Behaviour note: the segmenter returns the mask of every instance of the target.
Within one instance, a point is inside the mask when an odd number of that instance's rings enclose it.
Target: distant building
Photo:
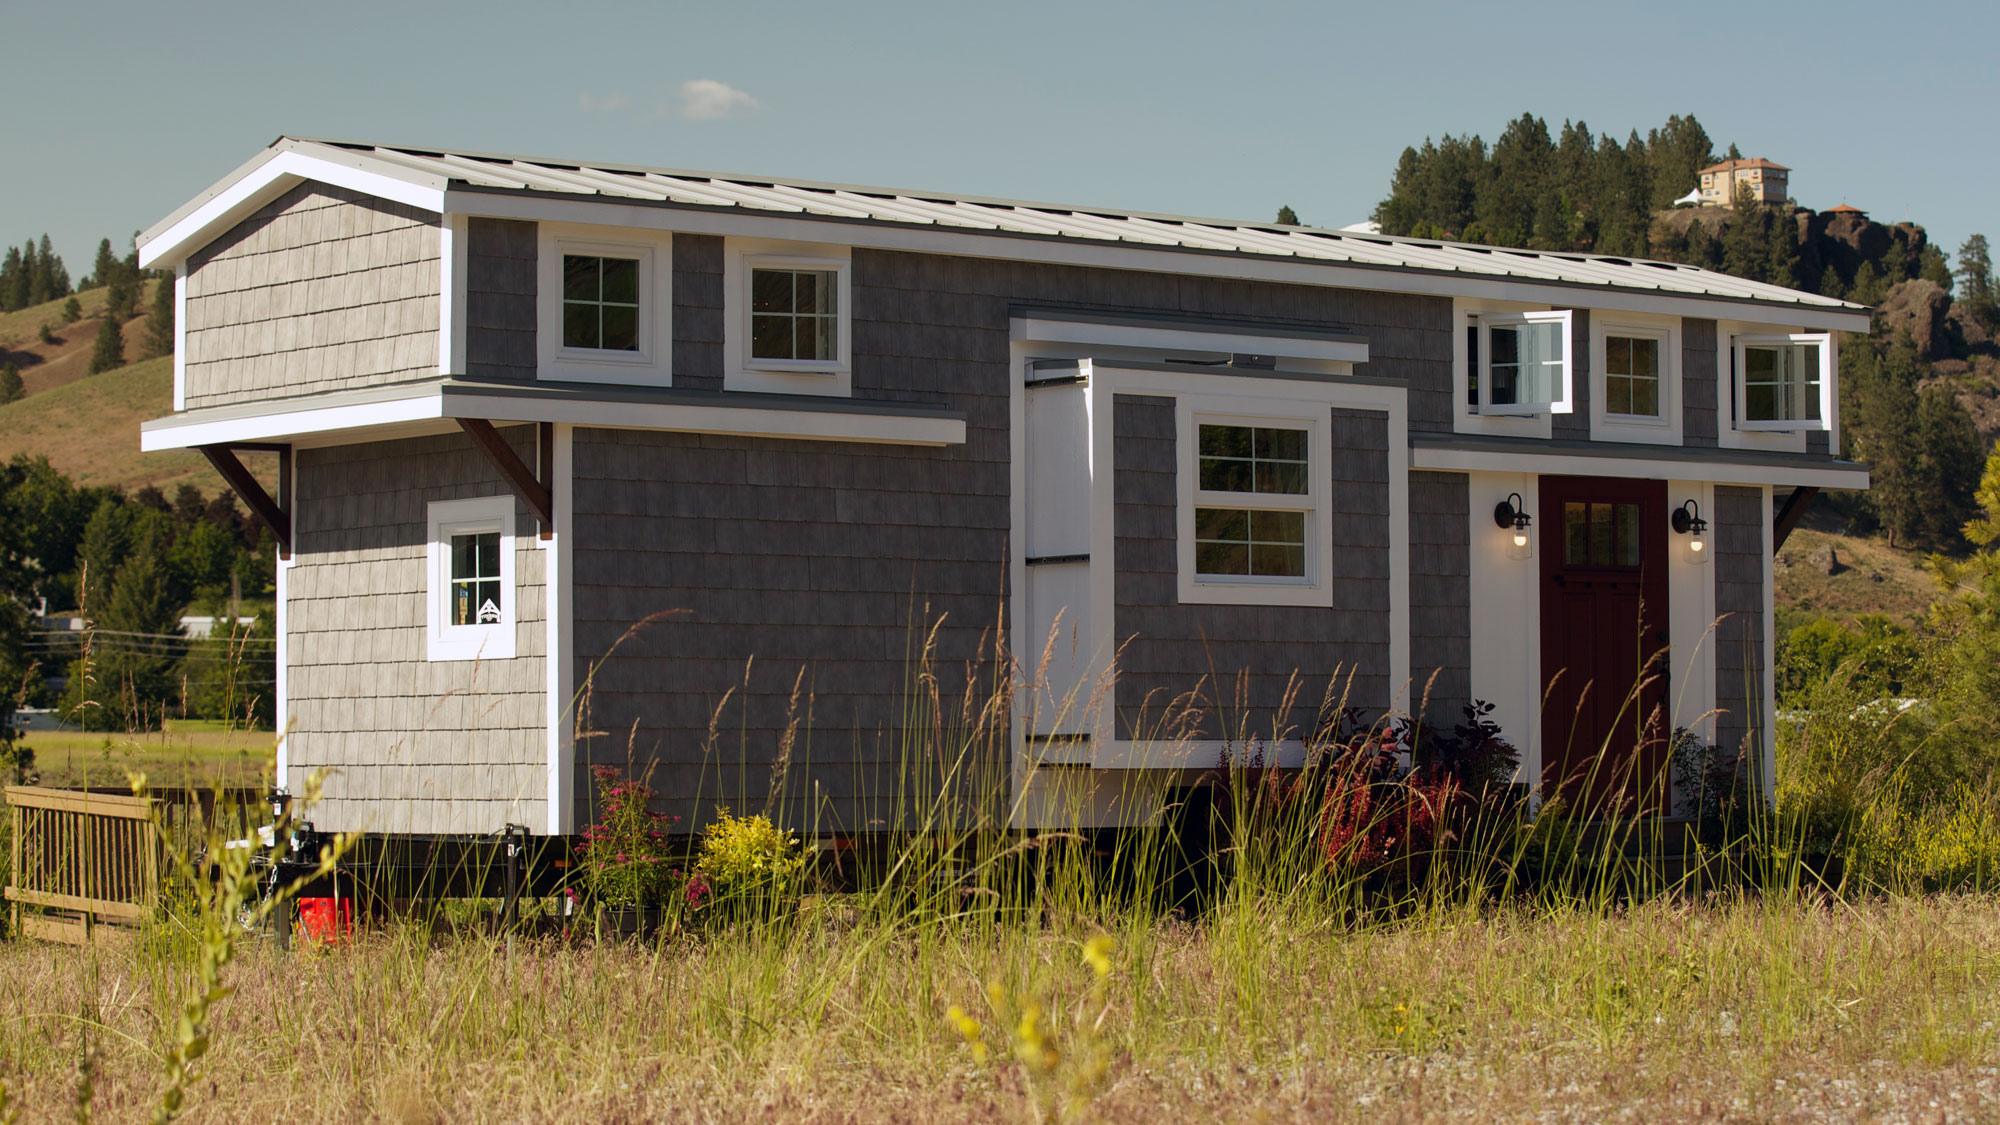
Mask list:
[[[1761,202],[1778,203],[1788,199],[1788,168],[1760,157],[1728,160],[1700,169],[1699,195],[1701,203],[1726,206],[1733,204],[1739,184],[1748,188],[1752,199]]]
[[[1867,211],[1845,204],[1841,204],[1829,209],[1826,214],[1838,216],[1843,215],[1852,215],[1862,219],[1867,217]]]

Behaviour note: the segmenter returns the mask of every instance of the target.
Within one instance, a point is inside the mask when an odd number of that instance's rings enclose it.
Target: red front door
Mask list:
[[[1591,816],[1667,811],[1667,735],[1665,713],[1668,630],[1666,565],[1669,528],[1665,482],[1546,476],[1540,479],[1542,660],[1544,692],[1544,792],[1561,794],[1571,807]]]

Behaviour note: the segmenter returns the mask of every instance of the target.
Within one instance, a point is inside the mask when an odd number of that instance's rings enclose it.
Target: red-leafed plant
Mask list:
[[[669,849],[668,830],[678,818],[650,810],[649,803],[655,792],[643,782],[622,776],[615,767],[599,765],[592,769],[597,791],[598,818],[583,831],[578,857],[585,892],[597,903],[606,907],[651,906],[665,903],[677,876]]]

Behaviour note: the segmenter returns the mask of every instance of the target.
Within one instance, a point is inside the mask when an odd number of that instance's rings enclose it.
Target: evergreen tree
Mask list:
[[[1935,245],[1926,245],[1920,255],[1918,277],[1935,283],[1949,295],[1954,289],[1954,276],[1943,254]]]
[[[15,311],[29,306],[36,254],[34,243],[30,241],[19,251],[10,249],[8,257],[15,264],[6,306],[8,311]]]
[[[124,365],[122,328],[118,317],[107,312],[96,338],[88,373],[93,375],[120,367]]]
[[[14,363],[10,362],[0,367],[0,406],[20,400],[24,395],[24,387],[18,366]]]
[[[2000,319],[2000,292],[1996,292],[1987,240],[1983,234],[1973,234],[1959,247],[1957,277],[1961,284],[1958,295],[1970,314],[1981,323],[1991,329]]]
[[[1880,303],[1887,289],[1887,283],[1873,260],[1864,260],[1858,270],[1852,287],[1849,294],[1849,299],[1857,303],[1873,306]]]
[[[65,324],[74,323],[81,318],[82,312],[80,302],[76,296],[71,295],[62,307],[62,319]]]
[[[173,673],[181,650],[179,617],[183,603],[173,596],[158,543],[148,541],[137,544],[131,556],[117,569],[107,607],[91,618],[95,634],[91,653],[72,662],[62,712],[87,730],[156,730],[176,692]]]
[[[1797,223],[1795,218],[1784,209],[1779,209],[1773,214],[1766,249],[1764,268],[1764,279],[1774,284],[1797,289],[1803,280],[1798,276],[1800,263]]]
[[[46,233],[41,236],[38,256],[38,260],[47,277],[50,291],[49,300],[59,299],[68,296],[73,291],[69,274],[61,258],[54,254],[50,237]]]
[[[1707,269],[1714,269],[1718,263],[1718,253],[1714,242],[1699,219],[1690,224],[1687,237],[1686,263]]]
[[[131,549],[132,539],[131,517],[126,505],[116,498],[107,496],[100,500],[86,522],[78,549],[76,589],[76,606],[87,614],[100,608],[109,591],[111,577],[124,562]]]
[[[1917,426],[1918,399],[1916,385],[1924,370],[1909,334],[1905,331],[1879,360],[1856,372],[1860,377],[1851,389],[1851,401],[1857,408],[1857,424],[1852,435],[1856,454],[1871,465],[1871,484],[1868,501],[1882,527],[1888,531],[1891,547],[1923,537],[1929,528],[1922,508],[1924,467]]]
[[[113,276],[119,271],[120,263],[112,248],[111,241],[107,238],[100,240],[100,245],[96,253],[90,287],[102,287],[108,285]]]
[[[85,527],[98,501],[95,495],[77,490],[66,476],[56,472],[45,457],[31,459],[19,454],[0,470],[0,477],[10,482],[0,498],[0,521],[21,535],[26,557],[23,579],[29,583],[32,594],[47,598],[53,605],[74,605],[74,576],[78,548],[84,537]]]
[[[1919,533],[1923,540],[1940,550],[1957,550],[1964,546],[1960,528],[1975,515],[1975,493],[1979,485],[1982,466],[1982,446],[1974,419],[1951,391],[1941,385],[1925,389],[1919,397],[1916,422],[1917,443],[1922,455],[1914,486],[1923,520]]]
[[[26,289],[23,259],[19,249],[9,245],[3,259],[0,259],[0,312],[15,311],[24,306]]]
[[[1295,226],[1300,225],[1297,215],[1289,205],[1281,205],[1274,220],[1277,224]]]
[[[1753,280],[1765,280],[1764,273],[1768,257],[1768,244],[1764,229],[1765,209],[1755,201],[1746,185],[1739,184],[1732,213],[1723,233],[1722,270],[1729,274]]]
[[[175,286],[172,278],[162,278],[154,282],[154,292],[144,354],[149,358],[173,354],[175,339]]]
[[[1699,185],[1699,169],[1714,163],[1712,140],[1694,116],[1669,116],[1664,128],[1650,132],[1645,146],[1650,175],[1649,210],[1668,208],[1673,201]]]
[[[1885,288],[1891,288],[1914,275],[1915,262],[1910,243],[1906,238],[1903,231],[1892,229],[1890,241],[1882,259],[1882,271],[1887,284]]]
[[[1846,288],[1837,269],[1833,264],[1829,263],[1822,274],[1818,291],[1820,294],[1838,299],[1845,296]]]

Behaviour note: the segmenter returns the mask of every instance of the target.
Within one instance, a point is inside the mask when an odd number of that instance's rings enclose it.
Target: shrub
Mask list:
[[[671,865],[667,831],[676,818],[649,809],[653,790],[642,782],[625,778],[612,766],[595,766],[592,771],[597,787],[598,819],[584,830],[578,853],[585,891],[596,904],[611,907],[660,905],[666,901],[677,873]]]
[[[778,828],[763,814],[736,818],[724,807],[718,809],[718,818],[704,830],[696,868],[703,881],[690,884],[690,905],[695,905],[710,892],[720,896],[737,898],[760,892],[783,894],[799,890],[806,860],[796,835]]]

